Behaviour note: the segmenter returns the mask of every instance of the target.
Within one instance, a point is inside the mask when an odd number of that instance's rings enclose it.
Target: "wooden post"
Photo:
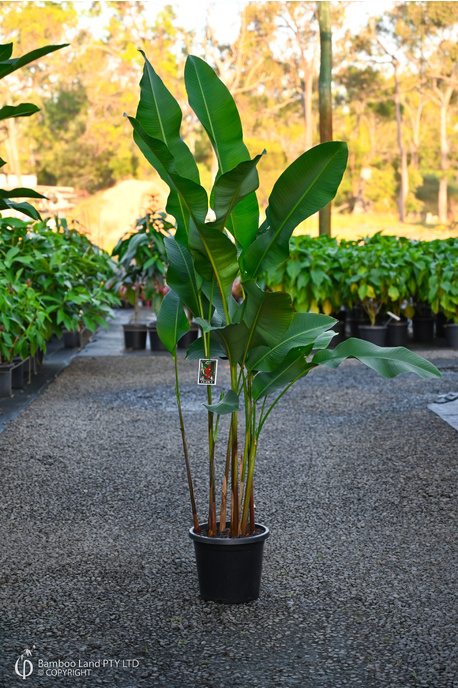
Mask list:
[[[320,58],[319,91],[320,135],[320,143],[331,141],[333,137],[332,130],[332,94],[331,90],[332,74],[332,44],[331,15],[330,2],[325,0],[318,2],[318,14],[319,20],[321,53]],[[331,235],[331,201],[319,213],[319,235]]]

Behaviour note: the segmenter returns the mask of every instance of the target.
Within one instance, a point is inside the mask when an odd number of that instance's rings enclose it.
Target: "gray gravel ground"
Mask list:
[[[257,519],[270,527],[271,536],[266,543],[261,599],[246,605],[217,605],[199,600],[192,544],[186,532],[191,521],[173,390],[172,360],[167,357],[80,357],[0,435],[0,468],[2,480],[0,575],[0,685],[18,687],[137,687],[453,687],[458,685],[457,650],[457,432],[426,408],[439,394],[458,389],[458,354],[449,350],[425,352],[443,371],[443,379],[424,381],[408,374],[387,382],[355,361],[345,363],[336,371],[317,369],[284,396],[267,426],[259,451],[256,481]],[[196,363],[181,363],[185,412],[200,511],[204,518],[205,453],[205,410],[200,406],[201,390],[195,385]],[[60,660],[83,665],[95,662],[88,676],[58,678],[38,673],[40,663]],[[14,673],[14,663],[24,648],[33,646],[34,675],[24,681]],[[228,371],[221,367],[221,383],[228,381]]]

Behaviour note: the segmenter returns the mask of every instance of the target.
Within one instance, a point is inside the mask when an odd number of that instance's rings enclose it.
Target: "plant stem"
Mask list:
[[[179,388],[178,375],[178,369],[176,351],[174,358],[175,368],[175,388],[180,425],[187,473],[188,484],[190,495],[195,534],[200,532],[196,506],[192,479],[191,474],[188,452],[184,426]]]
[[[221,499],[220,520],[220,532],[224,530],[226,526],[227,504],[227,490],[231,457],[231,431],[229,431],[228,442],[227,446],[226,459],[225,472],[223,480],[222,495]]]
[[[238,437],[237,433],[238,415],[236,411],[232,413],[231,422],[231,473],[231,524],[230,535],[234,537],[238,536],[239,524],[238,487]],[[231,386],[233,390],[237,390],[237,365],[231,365]]]
[[[251,450],[248,465],[248,473],[245,492],[241,525],[241,534],[245,535],[247,531],[247,526],[249,506],[252,492],[254,468],[257,448],[257,438],[256,434],[253,438]]]
[[[216,517],[215,477],[215,447],[213,423],[213,413],[209,411],[208,414],[208,432],[209,454],[209,503],[208,526],[208,537],[214,536],[217,530]],[[212,398],[211,387],[207,385],[207,396],[208,404],[212,405]]]

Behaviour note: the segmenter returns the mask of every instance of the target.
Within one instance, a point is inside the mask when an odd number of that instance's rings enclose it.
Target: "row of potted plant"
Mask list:
[[[156,320],[162,301],[169,288],[165,279],[168,261],[165,245],[165,239],[175,234],[176,228],[167,218],[167,214],[157,210],[153,198],[153,208],[136,221],[135,228],[126,232],[120,239],[112,251],[112,256],[116,261],[116,270],[111,289],[126,304],[134,308],[133,314],[128,323],[123,325],[125,349],[141,350],[145,348],[147,335],[149,333],[151,350],[165,350],[157,334]],[[183,335],[178,347],[185,348],[198,337],[199,331],[197,324],[191,323],[191,315],[187,313],[191,327],[189,332]]]
[[[315,238],[306,235],[292,236],[290,244],[291,253],[287,261],[263,274],[265,287],[287,291],[292,297],[295,308],[299,311],[321,312],[341,319],[347,314],[350,333],[369,339],[381,345],[388,344],[396,345],[405,344],[407,337],[407,319],[412,319],[416,340],[431,340],[434,333],[434,316],[440,314],[443,322],[447,322],[445,329],[449,346],[458,347],[458,238],[429,241],[411,240],[401,237],[377,235],[361,240],[347,241],[322,236]]]
[[[47,342],[54,333],[59,337],[70,335],[69,346],[80,344],[85,332],[93,332],[98,325],[106,326],[105,318],[109,315],[111,306],[119,303],[118,298],[106,288],[114,273],[114,263],[107,253],[99,249],[82,233],[67,224],[64,219],[50,221],[28,222],[14,218],[1,218],[0,223],[0,364],[7,373],[16,362],[46,351]]]

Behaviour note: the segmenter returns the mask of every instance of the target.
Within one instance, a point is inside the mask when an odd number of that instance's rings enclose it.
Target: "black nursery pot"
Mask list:
[[[181,349],[187,349],[199,336],[199,328],[196,326],[191,326],[190,330],[185,333],[180,339],[177,344],[177,347]]]
[[[124,334],[125,349],[142,350],[146,348],[146,344],[147,330],[145,325],[139,325],[129,324],[123,326]]]
[[[414,317],[412,321],[413,327],[414,340],[421,342],[427,342],[433,340],[434,336],[434,330],[435,320],[433,316],[428,316],[424,317]]]
[[[345,320],[338,320],[332,327],[330,330],[336,331],[336,335],[332,339],[328,347],[332,349],[345,340]]]
[[[403,346],[407,343],[408,337],[408,325],[407,321],[400,321],[402,322],[389,323],[387,327],[388,330],[387,335],[387,345],[392,347]]]
[[[458,348],[458,322],[453,324],[449,324],[445,325],[445,331],[447,343],[448,347],[456,349]]]
[[[157,333],[157,329],[156,326],[148,326],[150,346],[151,351],[166,351],[166,349],[159,337]]]
[[[359,325],[359,334],[360,338],[367,341],[382,347],[386,345],[387,333],[388,329],[387,326],[383,326]]]
[[[260,524],[255,525],[264,531],[260,534],[239,538],[209,537],[194,533],[194,528],[190,528],[189,535],[194,543],[199,583],[200,594],[204,600],[231,604],[242,603],[255,600],[259,597],[264,543],[270,534],[268,528]],[[200,525],[202,530],[208,525]]]

